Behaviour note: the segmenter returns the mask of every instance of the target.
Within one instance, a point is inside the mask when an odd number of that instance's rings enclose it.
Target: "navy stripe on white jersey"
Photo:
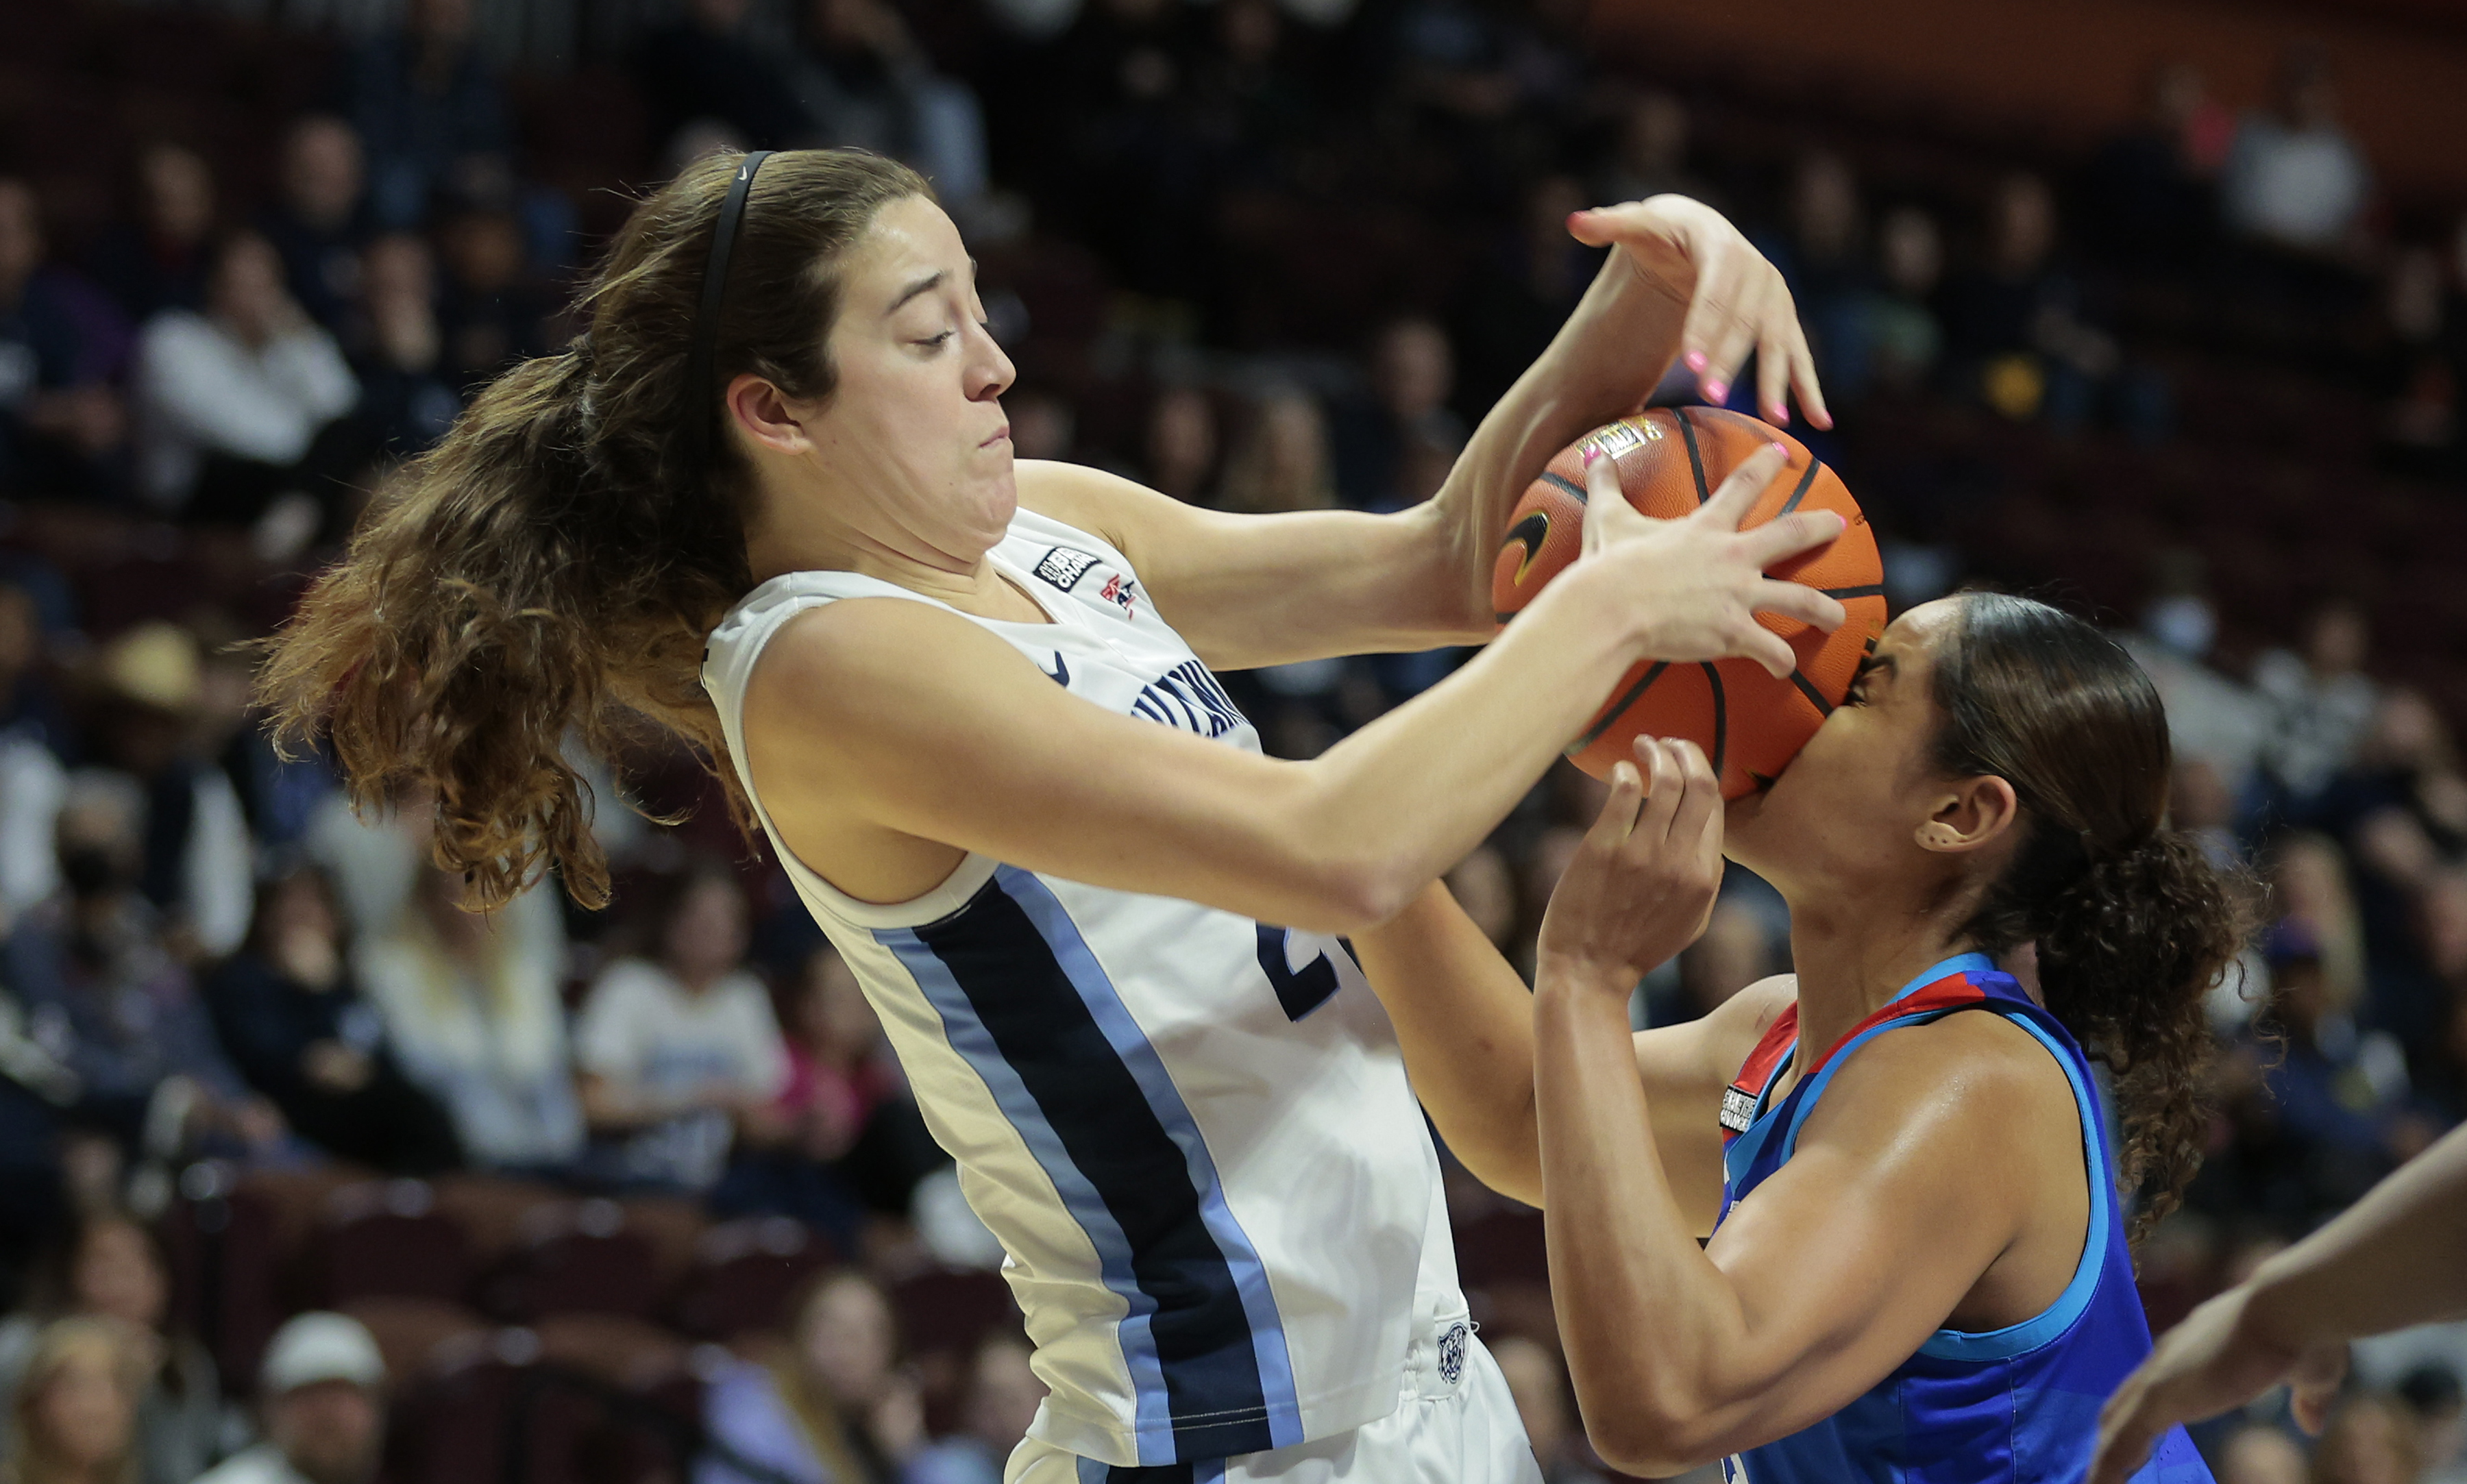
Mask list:
[[[873,936],[899,956],[942,1017],[953,1046],[978,1068],[1100,1254],[1107,1285],[1125,1299],[1121,1347],[1138,1384],[1138,1450],[1143,1464],[1256,1451],[1301,1441],[1301,1428],[1281,1326],[1259,1257],[1226,1204],[1208,1149],[1166,1071],[1065,911],[1033,874],[1004,866],[962,912],[922,928],[877,929]]]

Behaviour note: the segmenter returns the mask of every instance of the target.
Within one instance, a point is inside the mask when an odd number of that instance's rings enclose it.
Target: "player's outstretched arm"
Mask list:
[[[1084,703],[1003,641],[957,615],[894,598],[838,601],[792,618],[764,650],[745,695],[746,762],[788,848],[836,886],[867,900],[901,901],[946,874],[960,849],[1095,885],[1184,897],[1285,926],[1349,932],[1385,919],[1479,843],[1531,784],[1625,668],[1647,656],[1686,661],[1736,653],[1786,670],[1790,647],[1753,615],[1771,611],[1832,628],[1843,619],[1839,603],[1800,584],[1764,577],[1765,568],[1839,532],[1837,514],[1799,514],[1741,532],[1737,522],[1780,467],[1775,452],[1748,458],[1706,505],[1681,520],[1654,522],[1618,501],[1594,501],[1581,559],[1543,593],[1513,631],[1457,674],[1303,764],[1268,759]],[[896,860],[895,883],[849,874]]]
[[[1410,1079],[1441,1138],[1468,1171],[1493,1190],[1537,1208],[1545,1202],[1533,1081],[1533,996],[1518,974],[1438,882],[1433,884],[1401,914],[1350,939],[1356,956],[1396,1027]],[[1751,986],[1698,1021],[1634,1034],[1635,1057],[1664,1164],[1695,1232],[1709,1233],[1721,1191],[1718,1113],[1722,1090],[1770,1021],[1792,998],[1792,981],[1785,976]]]
[[[1581,241],[1617,248],[1550,347],[1482,418],[1437,498],[1390,516],[1340,510],[1247,517],[1194,508],[1102,472],[1067,464],[1021,463],[1022,504],[1108,538],[1129,557],[1177,628],[1210,664],[1231,669],[1329,656],[1481,642],[1495,629],[1489,582],[1512,506],[1552,455],[1588,431],[1635,411],[1683,353],[1712,399],[1722,401],[1749,350],[1759,358],[1758,400],[1771,421],[1786,422],[1785,392],[1795,389],[1811,422],[1830,426],[1794,304],[1778,273],[1718,212],[1685,197],[1670,195],[1576,214],[1570,228]]]
[[[2322,1228],[2263,1264],[2250,1279],[2204,1303],[2168,1334],[2105,1406],[2089,1484],[2121,1484],[2168,1428],[2219,1414],[2283,1382],[2295,1383],[2297,1420],[2318,1430],[2325,1405],[2344,1374],[2347,1340],[2417,1323],[2457,1318],[2467,1309],[2467,1128],[2446,1135]]]
[[[2071,1095],[2036,1043],[1982,1015],[1882,1036],[1841,1068],[1787,1163],[1736,1207],[1706,1247],[1671,1180],[1626,1032],[1626,1001],[1641,968],[1692,933],[1720,880],[1719,785],[1693,744],[1677,744],[1678,757],[1657,758],[1649,794],[1633,776],[1617,778],[1604,811],[1554,896],[1544,936],[1535,1011],[1535,1074],[1549,1257],[1571,1374],[1592,1442],[1621,1472],[1659,1477],[1789,1434],[1837,1410],[1918,1349],[2012,1240],[2038,1171],[1993,1145],[2000,1130],[2063,1115],[2050,1101]]]

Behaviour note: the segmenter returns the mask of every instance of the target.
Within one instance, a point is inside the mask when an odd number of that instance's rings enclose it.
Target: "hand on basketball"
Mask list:
[[[1589,983],[1625,995],[1649,971],[1674,956],[1703,932],[1723,878],[1723,813],[1719,783],[1702,751],[1691,741],[1639,737],[1634,746],[1637,762],[1621,761],[1613,768],[1608,800],[1553,891],[1540,935],[1539,957]]]
[[[2284,1382],[2293,1387],[2292,1411],[2300,1428],[2318,1433],[2348,1366],[2345,1344],[2293,1347],[2256,1331],[2249,1288],[2238,1287],[2206,1301],[2160,1339],[2151,1355],[2119,1387],[2101,1411],[2097,1450],[2087,1478],[2088,1484],[2122,1484],[2170,1427],[2220,1414]]]
[[[1751,350],[1756,352],[1758,411],[1776,426],[1789,423],[1786,393],[1795,389],[1803,413],[1817,428],[1833,427],[1790,290],[1777,271],[1727,218],[1703,203],[1672,194],[1577,213],[1570,219],[1571,234],[1589,246],[1616,246],[1647,281],[1688,304],[1681,341],[1682,360],[1695,374],[1706,400],[1727,407],[1737,371]]]
[[[1797,512],[1742,532],[1740,523],[1784,465],[1784,450],[1776,442],[1740,462],[1703,506],[1680,520],[1660,520],[1638,512],[1623,494],[1614,457],[1589,457],[1581,563],[1608,555],[1620,570],[1618,590],[1632,616],[1642,618],[1642,656],[1670,662],[1693,662],[1741,656],[1754,660],[1778,679],[1790,675],[1798,660],[1788,641],[1754,618],[1762,611],[1800,620],[1829,633],[1846,620],[1843,604],[1806,584],[1765,577],[1764,569],[1835,539],[1845,528],[1840,514],[1827,510]]]

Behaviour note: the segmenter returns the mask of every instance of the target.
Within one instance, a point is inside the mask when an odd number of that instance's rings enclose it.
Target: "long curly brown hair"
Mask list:
[[[688,407],[688,353],[715,219],[740,157],[722,153],[701,160],[636,207],[577,303],[588,328],[565,352],[519,364],[487,386],[436,448],[405,466],[380,495],[340,562],[318,577],[296,618],[270,641],[258,690],[284,748],[328,737],[356,806],[382,805],[407,784],[432,784],[437,798],[436,863],[466,876],[465,906],[496,908],[554,865],[576,899],[594,908],[607,901],[607,866],[589,830],[593,801],[565,751],[570,739],[611,758],[633,717],[645,718],[690,744],[720,780],[742,824],[749,810],[725,756],[717,715],[698,680],[704,639],[751,584],[743,536],[752,470],[729,439],[712,435],[719,406]],[[933,192],[913,169],[858,150],[799,150],[774,154],[757,173],[736,241],[715,336],[713,388],[751,371],[799,399],[826,396],[835,382],[826,344],[838,308],[839,260],[888,203]]]
[[[2151,682],[2120,645],[2085,621],[2030,599],[1980,592],[1960,598],[1958,620],[1934,663],[1933,694],[1942,717],[1934,762],[1949,776],[2001,776],[2019,798],[2024,835],[2011,863],[1978,901],[1960,935],[1990,955],[2034,943],[2044,1003],[2113,1074],[2123,1132],[2118,1181],[2136,1201],[2135,1238],[2175,1205],[2199,1164],[2208,1118],[2200,1092],[2211,1043],[2203,1000],[2249,940],[2251,892],[2165,820],[2173,755],[2162,704]]]

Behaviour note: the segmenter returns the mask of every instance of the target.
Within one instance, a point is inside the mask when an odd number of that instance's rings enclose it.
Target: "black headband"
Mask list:
[[[772,151],[757,150],[744,154],[717,214],[711,250],[705,265],[700,302],[690,346],[688,371],[688,416],[707,439],[713,427],[713,367],[718,325],[727,283],[729,260],[756,171]]]

